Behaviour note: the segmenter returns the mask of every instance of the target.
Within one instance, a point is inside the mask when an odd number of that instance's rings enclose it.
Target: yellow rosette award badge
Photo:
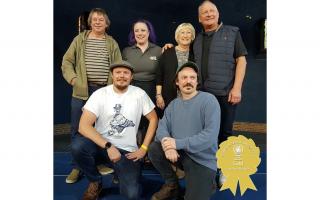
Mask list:
[[[238,137],[232,136],[225,141],[219,145],[219,149],[216,154],[217,158],[217,165],[221,170],[226,179],[225,183],[221,187],[220,191],[227,189],[230,189],[235,196],[237,187],[239,181],[241,196],[245,193],[245,191],[249,188],[253,190],[257,190],[255,186],[250,177],[251,175],[257,172],[257,168],[261,161],[260,156],[260,151],[252,139],[248,139],[240,134]]]

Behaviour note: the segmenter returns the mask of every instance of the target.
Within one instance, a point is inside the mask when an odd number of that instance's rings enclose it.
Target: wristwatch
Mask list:
[[[104,149],[105,147],[105,150],[107,150],[113,145],[108,141],[105,145]]]

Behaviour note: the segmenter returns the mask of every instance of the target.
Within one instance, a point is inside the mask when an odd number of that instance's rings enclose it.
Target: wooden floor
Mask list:
[[[266,125],[265,123],[261,123],[243,122],[235,122],[233,126],[233,129],[236,131],[250,132],[257,133],[262,133],[266,134]],[[68,123],[64,123],[66,124],[55,124],[54,127],[54,134],[66,134],[70,132],[70,124]]]

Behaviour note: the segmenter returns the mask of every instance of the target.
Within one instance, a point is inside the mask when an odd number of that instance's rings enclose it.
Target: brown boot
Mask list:
[[[171,166],[175,173],[178,178],[179,179],[183,179],[185,177],[185,173],[184,170],[180,169],[178,166],[171,164]]]
[[[89,186],[88,187],[83,196],[83,199],[81,200],[96,200],[98,197],[102,189],[102,183],[98,182],[90,182]]]
[[[151,199],[152,200],[168,200],[173,198],[177,198],[179,195],[179,187],[178,183],[167,183],[169,184],[164,184],[158,192],[154,193]]]

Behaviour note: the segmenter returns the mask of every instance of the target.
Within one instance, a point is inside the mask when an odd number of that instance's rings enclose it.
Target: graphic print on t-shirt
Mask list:
[[[107,135],[113,136],[111,135],[118,136],[123,136],[123,130],[128,127],[134,127],[135,125],[133,122],[133,121],[126,119],[120,112],[122,106],[120,105],[122,104],[116,104],[115,107],[113,107],[115,111],[115,114],[114,114],[112,119],[109,124],[110,126],[110,128],[107,133],[109,134]]]

